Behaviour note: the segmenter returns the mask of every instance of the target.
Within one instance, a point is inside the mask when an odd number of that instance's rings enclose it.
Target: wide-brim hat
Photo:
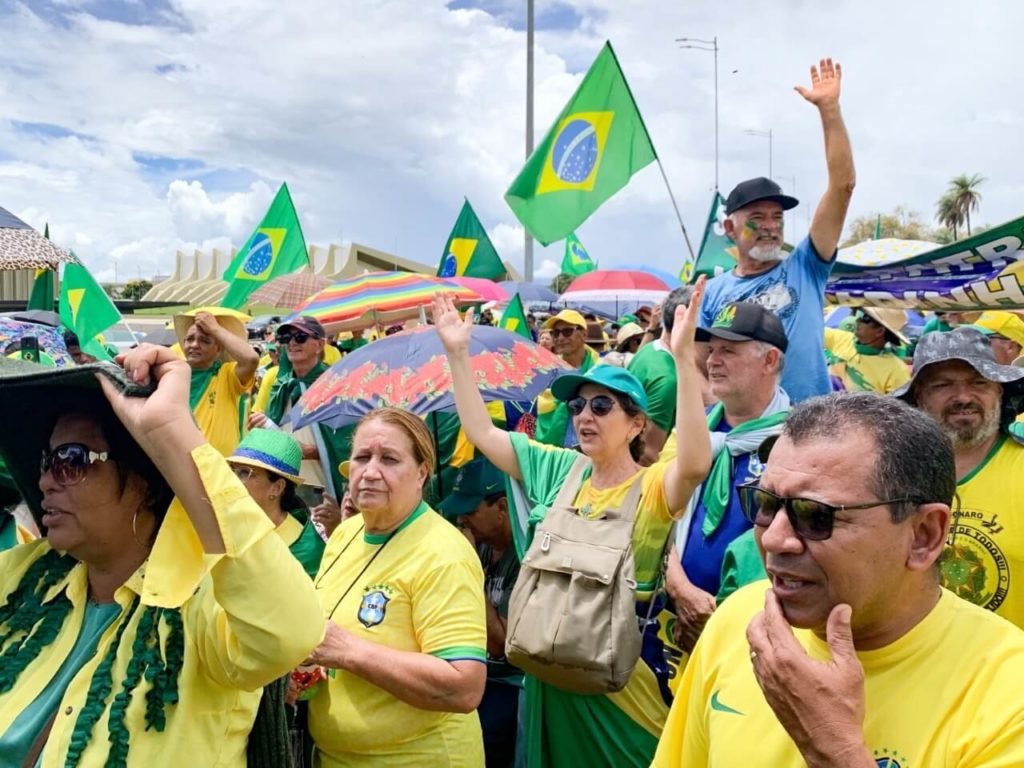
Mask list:
[[[48,446],[53,424],[58,415],[74,409],[85,398],[89,408],[110,407],[101,392],[97,374],[105,376],[119,389],[129,395],[147,396],[154,387],[143,387],[130,381],[123,369],[113,363],[101,362],[71,367],[50,369],[33,363],[0,357],[0,410],[4,415],[4,425],[0,432],[0,449],[13,482],[39,524],[42,517],[42,493],[39,487],[41,454]]]
[[[607,365],[597,365],[584,374],[566,374],[555,380],[551,387],[551,391],[554,397],[563,402],[572,399],[584,384],[595,384],[630,398],[638,408],[646,414],[649,409],[649,404],[644,388],[637,377],[623,368]]]
[[[284,478],[300,486],[304,481],[300,474],[302,455],[301,447],[291,434],[278,430],[255,428],[248,432],[231,455],[226,458],[231,463],[262,468],[270,473]]]
[[[1009,365],[1001,365],[996,362],[990,342],[983,332],[973,327],[963,326],[948,332],[933,332],[920,337],[915,351],[911,379],[891,394],[913,404],[912,392],[914,384],[925,369],[935,364],[953,360],[963,361],[980,373],[984,378],[1004,386],[1003,403],[1015,413],[1020,413],[1024,408],[1024,369]]]
[[[628,322],[619,329],[616,335],[615,342],[616,350],[621,351],[622,346],[630,340],[638,336],[642,337],[645,333],[644,328],[637,324],[632,322]]]
[[[194,324],[196,315],[201,312],[206,312],[214,316],[218,324],[243,341],[248,341],[248,334],[244,324],[252,320],[251,316],[235,310],[222,307],[206,306],[194,309],[182,314],[174,316],[173,320],[175,334],[179,345],[184,352],[184,341],[189,328]],[[220,359],[226,362],[232,359],[225,349],[221,351]]]
[[[860,307],[859,311],[871,318],[885,329],[890,336],[889,341],[904,345],[909,344],[909,339],[901,332],[908,322],[908,314],[902,309],[884,309],[872,307]]]

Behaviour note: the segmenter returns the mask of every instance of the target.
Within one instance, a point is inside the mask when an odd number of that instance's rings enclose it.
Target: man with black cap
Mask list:
[[[1008,428],[1024,407],[1024,369],[997,364],[990,342],[980,330],[966,325],[947,333],[934,333],[921,337],[914,357],[913,378],[893,394],[933,417],[952,440],[955,457],[959,507],[954,509],[949,541],[940,565],[943,586],[964,598],[989,609],[1024,629],[1024,500],[1024,447]]]
[[[758,480],[764,469],[757,450],[766,439],[778,435],[789,412],[790,399],[779,385],[788,343],[781,321],[775,314],[752,302],[734,302],[725,306],[709,327],[699,327],[694,338],[708,346],[707,367],[711,392],[720,401],[708,411],[708,427],[711,434],[713,463],[706,479],[692,495],[679,525],[666,576],[666,588],[676,607],[675,639],[682,651],[690,651],[715,606],[715,596],[719,591],[723,558],[729,545],[752,527],[741,510],[736,486]],[[675,454],[675,434],[671,435],[660,460]]]
[[[911,377],[909,367],[896,350],[909,342],[902,332],[907,320],[906,312],[899,309],[883,309],[863,307],[855,311],[855,327],[853,332],[836,328],[825,328],[825,346],[830,373],[841,381],[846,391],[871,391],[887,395],[907,383]]]
[[[783,212],[799,205],[797,199],[783,194],[778,184],[767,178],[750,179],[737,185],[727,197],[725,232],[736,244],[737,264],[733,270],[708,281],[700,321],[706,328],[729,301],[756,301],[780,316],[790,344],[790,362],[781,384],[795,402],[830,391],[823,348],[823,314],[824,288],[833,264],[855,182],[852,151],[839,106],[841,67],[827,58],[811,70],[811,89],[799,87],[795,89],[819,110],[823,128],[829,182],[815,212],[808,235],[788,256],[783,250]]]
[[[505,660],[505,641],[509,602],[520,568],[513,540],[510,512],[506,494],[505,475],[487,459],[480,457],[464,465],[456,475],[453,492],[438,506],[440,512],[471,535],[480,554],[485,575],[484,581],[487,633],[487,682],[483,699],[478,709],[483,733],[487,766],[512,766],[515,753],[519,691],[523,685],[523,673]]]

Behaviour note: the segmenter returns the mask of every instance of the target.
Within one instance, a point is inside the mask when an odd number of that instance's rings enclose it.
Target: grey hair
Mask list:
[[[780,378],[784,369],[785,361],[785,354],[782,350],[767,342],[756,340],[751,343],[755,344],[758,351],[762,356],[766,356],[769,351],[775,349],[779,354],[778,361],[774,373],[778,379]]]
[[[662,306],[661,321],[662,327],[670,333],[673,328],[676,309],[680,306],[684,306],[688,307],[691,301],[695,290],[695,286],[689,285],[685,285],[670,292],[664,301]]]
[[[910,503],[892,505],[890,511],[893,522],[900,522],[908,517],[913,506],[929,503],[952,505],[956,488],[956,474],[953,447],[949,438],[932,418],[897,399],[873,393],[861,392],[811,398],[795,407],[785,423],[782,434],[795,444],[818,440],[833,441],[853,428],[864,430],[872,436],[874,444],[871,489],[878,499],[911,499]]]

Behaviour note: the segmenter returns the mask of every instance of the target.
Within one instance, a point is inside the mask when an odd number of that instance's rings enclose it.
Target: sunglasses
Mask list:
[[[584,410],[589,402],[591,411],[596,417],[603,417],[612,411],[616,403],[615,399],[607,395],[598,395],[588,400],[580,395],[569,400],[566,404],[569,411],[573,416],[579,416]]]
[[[554,328],[549,331],[553,337],[559,337],[568,338],[578,331],[582,332],[580,328],[573,326],[572,327]]]
[[[97,462],[106,462],[109,458],[109,451],[97,452],[80,443],[66,443],[51,449],[43,449],[40,464],[40,475],[50,472],[55,480],[62,486],[69,486],[79,484],[84,478],[87,470],[90,465]]]
[[[254,468],[246,466],[238,466],[232,465],[231,468],[234,473],[242,482],[246,482],[252,478],[256,473]]]
[[[277,335],[276,339],[278,344],[287,345],[293,340],[299,344],[303,344],[311,338],[319,339],[320,337],[316,334],[311,334],[301,331],[291,333],[287,332]]]
[[[810,499],[781,497],[754,484],[737,485],[740,505],[744,515],[751,523],[759,527],[766,528],[770,525],[780,509],[785,508],[788,519],[796,534],[804,540],[817,541],[827,540],[832,535],[836,513],[854,510],[864,510],[896,503],[914,502],[909,498],[902,498],[876,501],[853,505],[832,505]]]

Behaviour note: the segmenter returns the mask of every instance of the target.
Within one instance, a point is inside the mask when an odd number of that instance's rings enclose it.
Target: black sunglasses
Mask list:
[[[616,402],[613,398],[607,395],[598,395],[588,400],[582,396],[578,396],[568,400],[566,404],[569,411],[573,416],[577,416],[581,414],[589,402],[592,413],[598,417],[603,417],[612,411]]]
[[[50,471],[54,479],[62,486],[69,486],[79,484],[84,478],[87,470],[90,465],[97,462],[106,462],[109,458],[109,451],[97,452],[80,443],[66,443],[51,449],[43,449],[40,464],[40,476]]]
[[[568,338],[572,336],[572,334],[578,331],[582,332],[581,328],[574,326],[569,327],[554,328],[550,331],[553,337],[559,337]]]
[[[288,345],[292,340],[301,345],[311,338],[315,339],[320,338],[318,334],[311,334],[302,331],[298,331],[293,333],[287,332],[278,334],[276,338],[278,344]]]
[[[802,539],[814,541],[826,540],[832,536],[835,513],[852,510],[864,510],[891,504],[913,502],[911,498],[902,498],[876,501],[853,505],[832,505],[810,499],[781,497],[752,483],[737,486],[740,505],[744,515],[752,524],[764,528],[769,526],[780,509],[785,508],[788,519],[796,534]]]

